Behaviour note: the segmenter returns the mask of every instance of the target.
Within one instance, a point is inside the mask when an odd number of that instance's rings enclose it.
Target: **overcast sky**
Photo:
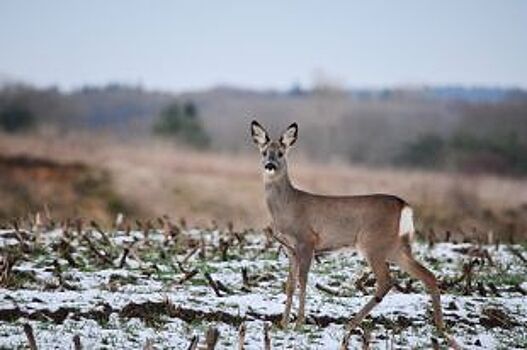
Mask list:
[[[351,87],[377,87],[398,85],[449,84],[527,87],[527,1],[461,1],[320,1],[131,1],[75,1],[71,0],[41,1],[1,0],[0,5],[0,76],[23,80],[41,86],[56,85],[68,89],[87,84],[105,84],[109,82],[140,84],[149,88],[176,90],[197,89],[223,84],[257,88],[285,89],[297,82],[309,87],[316,71],[322,71]]]

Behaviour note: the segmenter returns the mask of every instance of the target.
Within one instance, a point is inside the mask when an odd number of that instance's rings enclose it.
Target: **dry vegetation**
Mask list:
[[[50,208],[62,218],[72,218],[88,213],[96,220],[106,220],[123,211],[134,213],[132,207],[124,203],[115,192],[108,171],[91,167],[79,162],[66,162],[60,163],[50,159],[23,155],[0,155],[0,199],[0,219],[12,219],[26,216],[36,211],[40,211],[46,218],[51,216]]]
[[[63,136],[0,136],[0,189],[3,226],[8,228],[0,231],[0,337],[5,348],[23,347],[42,348],[81,346],[88,348],[186,348],[199,345],[219,349],[271,347],[336,348],[342,336],[344,325],[373,292],[374,280],[357,253],[336,253],[317,258],[310,279],[308,297],[308,323],[298,331],[277,327],[283,307],[283,290],[287,261],[269,230],[257,229],[268,225],[258,153],[240,155],[200,153],[169,144],[143,140],[119,141],[103,135],[78,134]],[[499,243],[526,238],[527,181],[486,175],[465,175],[384,168],[371,168],[310,162],[292,151],[291,172],[295,183],[306,189],[330,194],[388,192],[407,198],[417,209],[420,229],[427,241],[413,245],[417,256],[440,278],[446,324],[464,348],[525,348],[525,297],[527,293],[525,245]],[[446,346],[446,340],[434,337],[423,287],[396,269],[398,285],[352,336],[350,348],[424,348]],[[117,213],[124,212],[130,220],[108,230]],[[434,244],[443,239],[451,242]]]
[[[310,275],[306,324],[299,329],[281,328],[279,323],[283,309],[287,259],[274,238],[271,230],[232,230],[187,229],[164,218],[149,223],[138,221],[129,226],[103,231],[96,222],[71,221],[60,225],[29,225],[20,222],[11,229],[0,230],[0,349],[22,348],[28,343],[31,349],[71,348],[104,349],[197,349],[253,349],[337,349],[344,333],[344,327],[353,315],[372,295],[376,281],[357,252],[338,252],[317,257]],[[527,324],[525,300],[527,293],[525,246],[505,244],[429,243],[413,245],[415,254],[437,275],[442,294],[445,323],[463,349],[525,348],[527,340],[524,330]],[[446,348],[446,339],[436,336],[430,317],[429,299],[422,286],[394,267],[397,285],[353,333],[347,348],[403,349]]]
[[[94,169],[101,169],[111,174],[111,183],[119,201],[132,204],[141,217],[157,217],[166,214],[173,218],[184,218],[192,225],[210,225],[214,222],[222,226],[232,221],[238,228],[266,226],[269,220],[263,197],[263,188],[259,172],[259,161],[257,153],[240,155],[201,153],[185,150],[171,144],[137,140],[118,142],[109,137],[77,134],[63,137],[8,136],[3,134],[0,140],[0,152],[6,156],[23,155],[47,159],[62,163],[81,162]],[[488,175],[466,175],[385,168],[372,168],[334,164],[312,163],[293,153],[291,157],[291,174],[297,186],[313,191],[332,194],[358,194],[374,192],[390,192],[404,197],[417,208],[420,230],[428,235],[433,234],[442,239],[447,231],[451,231],[455,239],[482,237],[486,239],[490,236],[508,240],[512,237],[525,239],[527,232],[527,182],[521,179],[512,179]],[[40,202],[34,204],[31,210],[37,211],[52,200],[57,201],[58,192],[51,192],[48,197],[39,197]],[[93,217],[92,208],[83,207],[84,211],[77,211],[79,216]]]

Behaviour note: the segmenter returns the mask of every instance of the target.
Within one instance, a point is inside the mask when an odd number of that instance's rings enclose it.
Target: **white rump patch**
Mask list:
[[[409,206],[405,206],[401,211],[400,219],[399,224],[399,236],[408,235],[409,235],[410,240],[412,240],[415,231],[414,227],[413,216],[413,210]]]

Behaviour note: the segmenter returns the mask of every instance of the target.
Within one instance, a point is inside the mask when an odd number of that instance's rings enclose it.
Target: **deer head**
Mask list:
[[[296,142],[298,134],[298,127],[296,123],[292,123],[285,131],[278,140],[271,140],[267,132],[255,119],[251,124],[251,133],[253,141],[258,147],[262,157],[261,161],[265,176],[269,179],[279,178],[280,177],[287,172],[287,166],[286,155],[291,146]]]

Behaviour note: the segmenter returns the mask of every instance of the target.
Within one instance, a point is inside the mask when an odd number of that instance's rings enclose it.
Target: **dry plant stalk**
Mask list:
[[[154,350],[153,343],[152,339],[150,338],[148,338],[145,343],[143,347],[143,350]]]
[[[355,282],[355,287],[360,291],[365,294],[367,294],[367,292],[364,286],[364,284],[368,279],[370,275],[371,274],[367,271],[365,271]]]
[[[333,296],[340,297],[341,295],[342,294],[338,291],[334,290],[331,288],[327,286],[325,286],[319,283],[316,283],[315,287],[320,290],[328,294]]]
[[[212,278],[208,272],[205,272],[204,275],[209,285],[213,290],[216,295],[216,296],[220,297],[224,296],[220,293],[220,291],[217,284],[216,283]]]
[[[432,337],[431,340],[432,348],[435,350],[440,350],[439,344],[437,339],[434,337]]]
[[[238,337],[238,350],[244,350],[245,348],[245,344],[246,328],[246,324],[244,323],[242,323],[239,328]]]
[[[199,340],[199,336],[198,335],[194,335],[187,349],[188,350],[196,350],[198,345]]]
[[[123,268],[126,262],[126,259],[130,251],[130,249],[129,247],[125,247],[123,251],[123,254],[120,260],[119,264],[119,268]]]
[[[191,251],[182,259],[181,264],[185,264],[199,249],[199,247],[196,247]]]
[[[90,220],[90,225],[101,235],[106,244],[108,244],[111,248],[113,245],[113,244],[104,231],[99,225],[96,221],[92,220],[91,222]]]
[[[498,288],[497,288],[493,282],[490,282],[489,281],[488,286],[493,294],[495,296],[499,297],[502,295],[499,292]]]
[[[87,243],[88,247],[96,256],[101,262],[112,265],[112,261],[108,256],[108,255],[104,253],[99,251],[95,246],[86,233],[82,235],[82,239]]]
[[[82,346],[81,342],[80,337],[77,333],[73,338],[74,348],[74,350],[82,350]]]
[[[184,276],[178,281],[178,284],[182,284],[191,279],[200,272],[198,271],[200,270],[195,269],[190,271],[185,272]]]
[[[516,248],[511,245],[512,246],[508,246],[509,251],[519,259],[525,264],[527,265],[527,260]]]
[[[220,290],[228,294],[233,294],[232,290],[229,288],[223,283],[219,280],[216,280],[215,282],[219,290]]]
[[[252,283],[251,283],[247,268],[246,267],[242,267],[241,272],[242,273],[242,277],[243,285],[248,288],[249,288],[254,284]]]
[[[26,335],[28,341],[29,347],[32,350],[36,350],[38,349],[35,339],[33,329],[30,324],[26,323],[23,326],[24,331]]]
[[[219,336],[219,332],[217,328],[210,326],[207,331],[206,334],[206,350],[214,350],[218,340]]]
[[[371,337],[371,333],[370,330],[365,327],[362,327],[363,332],[362,333],[361,337],[362,341],[362,349],[365,350],[369,350],[370,348]]]
[[[267,322],[265,322],[264,325],[264,349],[267,350],[271,350],[271,345],[270,328],[270,324]]]
[[[206,243],[203,235],[202,233],[200,237],[200,241],[199,258],[202,260],[206,260],[207,256],[206,251]]]
[[[351,333],[347,332],[341,341],[341,343],[339,349],[340,350],[348,350],[349,348],[349,341],[351,337]]]
[[[222,238],[220,238],[219,244],[219,248],[221,255],[222,262],[223,261],[227,261],[228,259],[228,250],[230,246],[230,242],[229,241]]]
[[[11,278],[11,274],[13,266],[16,264],[17,258],[17,257],[11,254],[7,254],[7,255],[0,257],[0,285],[5,286],[9,285]]]

